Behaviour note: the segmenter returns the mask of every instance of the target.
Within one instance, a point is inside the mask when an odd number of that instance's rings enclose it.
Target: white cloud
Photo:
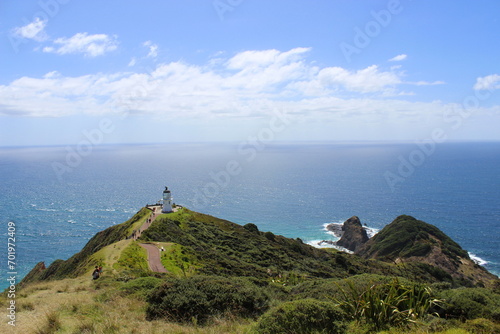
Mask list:
[[[48,37],[44,30],[46,26],[47,22],[42,20],[38,17],[36,17],[33,22],[21,27],[14,28],[13,32],[16,35],[23,38],[32,39],[36,41],[40,42],[44,41],[48,39]]]
[[[128,64],[129,67],[131,67],[135,66],[136,62],[136,58],[134,57],[133,56]]]
[[[401,61],[406,59],[407,57],[407,55],[405,54],[402,54],[398,55],[388,60],[391,61]]]
[[[240,69],[252,70],[260,67],[260,68],[273,65],[283,65],[287,63],[299,61],[305,53],[309,52],[311,48],[295,48],[284,53],[274,49],[261,51],[245,51],[240,53],[229,59],[227,64],[229,69],[242,70]]]
[[[492,74],[484,77],[481,77],[477,78],[476,82],[473,88],[475,90],[487,90],[500,89],[500,75],[496,74]]]
[[[158,54],[158,49],[159,49],[158,45],[151,42],[151,41],[147,41],[143,43],[143,47],[144,46],[149,48],[149,51],[147,57],[152,58],[156,58]]]
[[[85,32],[83,33],[78,33],[69,38],[59,38],[53,41],[54,45],[43,48],[43,52],[53,53],[62,54],[60,55],[81,53],[86,56],[93,57],[99,56],[116,49],[118,44],[116,36],[111,36],[104,34],[98,34],[90,35]]]
[[[368,115],[372,118],[395,117],[411,118],[427,113],[441,114],[444,109],[443,104],[410,102],[397,99],[406,93],[397,89],[403,83],[399,73],[384,71],[375,65],[355,71],[337,67],[319,67],[306,61],[305,57],[310,48],[298,48],[283,52],[277,50],[245,51],[223,61],[211,62],[201,66],[180,62],[160,64],[150,73],[122,72],[111,74],[95,74],[69,78],[57,72],[50,72],[41,77],[22,77],[6,85],[0,85],[0,114],[37,117],[55,117],[73,114],[89,114],[98,115],[128,112],[136,114],[153,115],[167,119],[184,118],[211,118],[260,117],[271,111],[269,105],[279,106],[296,113],[300,113],[304,119],[325,120],[335,120],[341,118],[353,118]]]
[[[318,78],[326,85],[339,85],[344,87],[349,91],[365,93],[385,91],[402,82],[399,75],[393,72],[381,72],[375,64],[364,69],[353,72],[347,70],[339,67],[331,67],[322,69],[319,73]]]
[[[435,81],[431,82],[425,81],[418,81],[416,82],[410,82],[408,83],[413,84],[419,86],[424,86],[441,85],[446,83],[443,81]]]

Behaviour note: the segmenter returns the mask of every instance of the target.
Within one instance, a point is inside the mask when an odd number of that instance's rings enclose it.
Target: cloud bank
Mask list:
[[[0,114],[27,117],[60,117],[78,114],[98,115],[121,114],[152,115],[167,119],[183,118],[260,117],[270,112],[270,105],[281,107],[302,115],[304,119],[329,120],[350,117],[362,117],[366,120],[381,120],[405,118],[418,119],[425,115],[441,113],[447,106],[440,102],[412,102],[397,98],[408,93],[403,91],[401,87],[441,84],[443,82],[406,82],[402,71],[390,69],[386,71],[375,64],[358,70],[351,70],[339,67],[321,67],[306,60],[311,48],[295,48],[287,51],[269,50],[254,50],[240,52],[229,58],[209,59],[205,65],[195,65],[179,61],[159,64],[149,72],[136,72],[98,73],[74,77],[69,77],[57,72],[50,72],[41,77],[22,77],[0,87]],[[82,53],[92,57],[100,55],[116,47],[114,39],[106,35],[90,35],[82,33],[67,39],[55,40],[61,46],[45,52],[68,53]],[[153,43],[148,43],[151,55],[156,51]]]

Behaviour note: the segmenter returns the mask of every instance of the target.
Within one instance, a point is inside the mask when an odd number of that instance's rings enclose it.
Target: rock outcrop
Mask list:
[[[345,221],[342,227],[342,235],[340,239],[336,244],[349,250],[355,252],[360,249],[361,246],[366,243],[369,239],[366,231],[361,224],[360,219],[356,216],[354,216]]]

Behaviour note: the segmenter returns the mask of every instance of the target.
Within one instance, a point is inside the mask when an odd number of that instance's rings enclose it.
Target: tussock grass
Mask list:
[[[29,284],[24,291],[24,295],[17,298],[17,326],[12,328],[12,333],[27,334],[34,334],[65,333],[71,334],[98,333],[136,334],[151,333],[180,333],[193,334],[206,333],[210,334],[231,333],[243,333],[250,324],[250,320],[239,319],[217,318],[205,327],[198,327],[192,324],[184,325],[169,323],[162,320],[148,321],[145,318],[147,303],[132,296],[124,296],[120,289],[122,282],[116,282],[97,289],[97,282],[92,281],[90,275],[73,279],[66,279],[59,281],[43,282],[43,284]],[[5,304],[5,296],[0,297],[0,303]]]
[[[38,328],[35,332],[37,334],[49,334],[56,333],[61,327],[61,323],[59,315],[57,312],[50,312],[45,315],[44,323],[42,323],[42,326]]]
[[[207,333],[211,334],[230,333],[246,333],[255,326],[255,321],[226,315],[212,318],[208,323],[203,326],[192,322],[186,324],[170,323],[163,320],[146,321],[147,302],[131,294],[124,293],[123,289],[132,283],[117,281],[115,277],[106,277],[102,280],[92,281],[89,275],[77,278],[31,284],[23,288],[23,296],[19,295],[17,299],[17,325],[12,333],[32,334],[37,333],[66,333],[70,334],[93,333],[115,333],[120,334],[141,333],[179,333],[194,334]],[[405,334],[409,333],[422,334],[426,333],[445,334],[494,333],[497,328],[495,323],[482,320],[473,320],[464,324],[451,322],[438,326],[433,327],[422,324],[407,328],[391,328],[378,334]],[[373,328],[370,330],[361,324],[353,321],[348,329],[349,334],[364,334],[373,333]],[[1,296],[0,302],[4,304],[6,296]],[[490,331],[480,331],[483,328]]]

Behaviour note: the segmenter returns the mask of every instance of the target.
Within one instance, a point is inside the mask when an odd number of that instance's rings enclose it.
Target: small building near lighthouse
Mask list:
[[[162,213],[168,213],[173,212],[173,198],[169,189],[167,188],[169,187],[165,187],[165,190],[163,191],[162,204]]]

